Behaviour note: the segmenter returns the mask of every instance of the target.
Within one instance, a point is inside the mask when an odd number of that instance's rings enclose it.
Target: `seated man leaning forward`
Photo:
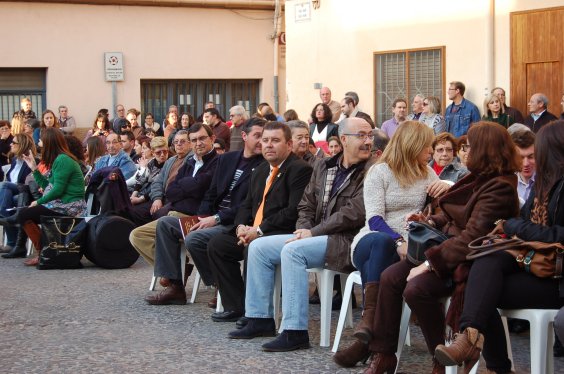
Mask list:
[[[355,235],[364,224],[365,219],[363,201],[363,181],[366,163],[371,156],[371,147],[374,137],[371,126],[366,120],[359,118],[347,118],[340,123],[339,136],[343,146],[343,152],[331,158],[318,161],[315,165],[312,177],[298,206],[299,217],[293,235],[278,235],[256,239],[249,245],[248,254],[245,308],[248,322],[245,328],[228,333],[231,339],[249,339],[260,336],[275,336],[275,325],[272,300],[276,265],[281,265],[282,277],[282,332],[276,339],[263,345],[262,350],[280,352],[309,347],[308,322],[308,268],[323,267],[344,272],[353,270],[349,252],[351,243]]]
[[[118,167],[122,172],[126,180],[132,177],[137,170],[136,166],[131,159],[128,154],[125,153],[122,148],[122,143],[118,135],[113,133],[106,136],[106,148],[108,153],[100,158],[95,165],[94,170],[98,170],[105,167]]]
[[[245,246],[262,236],[289,234],[294,231],[298,215],[297,206],[311,177],[312,167],[292,153],[291,131],[287,125],[279,122],[269,122],[264,127],[261,143],[263,156],[267,161],[256,167],[252,174],[248,193],[235,218],[233,230],[216,235],[208,242],[208,254],[212,273],[220,294],[225,312],[212,314],[212,319],[217,322],[235,321],[244,315],[244,285],[239,262],[244,259]]]
[[[172,181],[168,185],[166,190],[168,211],[168,215],[179,217],[197,214],[201,202],[211,183],[217,164],[217,154],[213,147],[214,138],[212,130],[206,125],[197,122],[188,131],[188,137],[193,146],[194,155],[185,161],[181,161],[182,165]],[[154,261],[156,230],[158,219],[133,229],[129,237],[131,244],[144,258],[149,264],[153,265]]]
[[[184,242],[204,282],[208,286],[214,285],[213,277],[210,268],[207,251],[207,245],[211,238],[218,234],[232,230],[235,216],[240,206],[247,196],[252,172],[263,160],[260,142],[265,121],[246,121],[241,127],[243,150],[231,152],[218,156],[217,165],[211,184],[199,208],[198,214],[202,219],[192,227]],[[152,305],[186,304],[186,292],[182,276],[180,255],[182,234],[179,219],[171,215],[158,219],[156,234],[155,261],[154,276],[169,279],[168,287],[155,296],[151,296],[146,299]]]

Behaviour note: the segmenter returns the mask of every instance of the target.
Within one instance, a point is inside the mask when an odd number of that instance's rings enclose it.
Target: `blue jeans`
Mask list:
[[[369,282],[373,282],[380,281],[380,274],[388,267],[399,260],[399,256],[397,253],[397,248],[394,240],[388,234],[380,232],[374,232],[366,235],[359,241],[355,249],[353,257],[353,261],[355,265],[360,272],[363,285]]]
[[[289,234],[262,237],[255,240],[248,246],[248,249],[245,308],[247,317],[254,318],[273,318],[273,291],[276,266],[281,264],[282,278],[282,308],[283,316],[281,330],[308,330],[309,292],[308,274],[306,268],[324,267],[328,236],[320,236],[297,240],[286,245],[285,241],[295,236]]]
[[[8,182],[0,182],[0,216],[7,217],[15,213],[7,211],[7,209],[15,207],[17,204],[17,196],[19,193],[16,183]]]

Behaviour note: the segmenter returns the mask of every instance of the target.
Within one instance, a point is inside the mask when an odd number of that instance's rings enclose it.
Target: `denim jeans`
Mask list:
[[[281,264],[282,278],[282,310],[283,316],[281,330],[308,330],[309,292],[308,274],[305,269],[324,266],[328,236],[318,236],[294,241],[286,244],[285,241],[295,236],[288,234],[262,237],[255,240],[248,247],[245,311],[248,318],[273,318],[273,291],[276,266]]]
[[[360,270],[363,286],[368,282],[373,282],[380,281],[380,275],[386,268],[396,262],[400,259],[396,249],[396,244],[389,234],[381,232],[374,232],[366,235],[359,241],[354,252],[353,258],[355,266]]]
[[[19,193],[16,183],[8,182],[0,182],[0,216],[7,217],[15,213],[7,211],[7,209],[15,207],[17,203],[17,196]]]

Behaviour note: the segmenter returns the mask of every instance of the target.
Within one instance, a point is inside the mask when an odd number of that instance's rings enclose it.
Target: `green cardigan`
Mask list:
[[[45,178],[37,169],[33,172],[34,178],[40,187],[44,189],[51,183],[53,188],[46,194],[36,201],[39,204],[44,204],[56,199],[61,199],[63,203],[69,203],[84,199],[85,189],[83,176],[79,164],[66,154],[60,154],[55,160],[52,165],[50,179]]]

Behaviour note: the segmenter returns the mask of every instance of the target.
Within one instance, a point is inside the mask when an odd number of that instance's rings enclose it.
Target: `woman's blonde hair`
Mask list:
[[[428,173],[428,168],[427,164],[422,164],[418,161],[418,157],[424,149],[430,147],[434,139],[434,134],[433,130],[424,124],[414,121],[406,121],[400,125],[387,146],[377,163],[386,163],[399,183],[403,187],[407,187],[419,180],[427,177]]]
[[[489,117],[493,116],[493,114],[489,108],[489,104],[495,99],[499,100],[500,106],[500,114],[505,112],[504,108],[503,103],[499,97],[498,95],[492,93],[485,97],[483,105],[484,113],[485,116]]]

